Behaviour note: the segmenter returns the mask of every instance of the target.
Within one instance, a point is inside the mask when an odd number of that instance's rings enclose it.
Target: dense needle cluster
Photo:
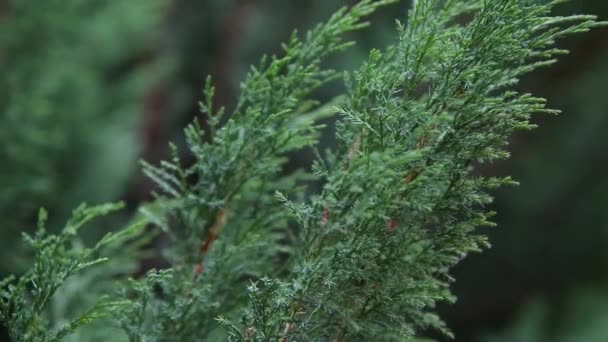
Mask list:
[[[173,158],[156,166],[144,163],[143,170],[161,189],[154,202],[142,206],[138,224],[103,239],[92,249],[67,248],[81,222],[110,208],[79,209],[62,234],[26,237],[39,256],[32,270],[21,277],[4,279],[0,300],[0,316],[16,341],[56,340],[97,319],[106,319],[117,327],[112,338],[134,341],[186,341],[209,340],[257,341],[380,341],[412,340],[430,328],[451,334],[433,310],[437,302],[455,300],[449,290],[450,268],[468,254],[488,246],[485,237],[475,231],[480,226],[491,226],[491,213],[483,208],[492,200],[487,190],[515,182],[508,178],[484,178],[473,172],[475,165],[507,157],[507,139],[513,131],[532,128],[528,118],[535,113],[552,113],[540,98],[512,90],[521,75],[554,62],[554,57],[566,52],[554,47],[556,38],[597,27],[594,16],[553,17],[550,10],[561,1],[503,0],[419,0],[410,12],[406,25],[398,23],[396,42],[382,51],[374,49],[360,70],[346,74],[347,96],[319,104],[311,94],[321,86],[341,75],[323,68],[323,59],[350,46],[341,36],[366,26],[365,18],[379,7],[398,0],[363,1],[342,10],[301,38],[295,32],[284,47],[284,56],[264,58],[258,67],[251,68],[233,112],[213,107],[214,88],[208,80],[201,105],[205,124],[195,121],[184,130],[193,163],[182,163],[178,149],[171,145]],[[109,247],[120,259],[122,245],[132,257],[150,229],[140,229],[145,224],[157,226],[171,241],[163,252],[171,267],[152,271],[137,279],[120,280],[129,273],[109,264],[105,269],[115,288],[81,317],[60,327],[51,326],[45,304],[70,276],[104,268],[98,255]],[[282,172],[289,152],[317,145],[320,126],[314,121],[337,113],[340,117],[336,132],[340,147],[317,158],[311,174]],[[323,184],[321,192],[308,197],[303,182],[313,178]]]

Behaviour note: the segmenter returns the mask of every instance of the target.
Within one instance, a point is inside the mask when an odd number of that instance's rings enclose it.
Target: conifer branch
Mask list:
[[[24,238],[35,252],[35,264],[27,273],[19,277],[8,277],[0,282],[0,319],[6,326],[13,341],[58,341],[93,321],[107,316],[124,305],[129,305],[128,301],[113,300],[109,297],[101,297],[93,308],[56,331],[47,323],[45,318],[53,296],[70,278],[108,260],[104,251],[138,234],[143,226],[138,223],[116,234],[108,234],[92,248],[81,248],[77,242],[78,231],[91,220],[122,208],[122,204],[109,204],[93,207],[81,206],[75,210],[72,217],[59,235],[47,235],[45,224],[47,219],[46,211],[41,210],[39,216],[38,229],[34,237],[24,233]]]
[[[290,196],[302,196],[303,188],[295,186],[297,182],[308,177],[301,173],[285,176],[280,175],[286,153],[314,145],[317,141],[320,126],[315,124],[314,120],[333,114],[310,98],[311,92],[339,75],[334,71],[322,69],[321,63],[328,56],[348,48],[353,43],[343,41],[343,34],[368,26],[364,19],[379,7],[398,1],[394,0],[371,1],[365,0],[349,8],[340,9],[325,23],[317,26],[300,39],[295,31],[284,47],[284,57],[263,58],[259,67],[253,67],[242,86],[242,93],[233,112],[228,116],[223,108],[216,112],[212,105],[215,91],[210,80],[207,81],[201,106],[210,127],[207,133],[196,121],[186,128],[188,147],[195,160],[192,166],[182,166],[176,150],[172,162],[164,162],[158,167],[144,163],[144,172],[157,183],[169,199],[159,198],[160,203],[173,203],[165,212],[175,221],[166,228],[174,243],[166,252],[176,272],[172,274],[176,283],[185,282],[181,285],[164,289],[164,302],[152,316],[151,321],[159,330],[160,335],[189,339],[196,331],[197,336],[206,336],[216,329],[217,303],[221,302],[224,316],[246,303],[246,296],[233,292],[234,287],[267,274],[275,274],[277,255],[289,252],[283,241],[287,238],[287,210],[276,203],[274,194],[278,190]],[[177,301],[184,300],[184,294],[209,306],[190,307],[172,318],[164,314],[163,304],[172,309]],[[176,331],[179,324],[176,320],[194,322]],[[203,291],[194,291],[202,285]]]
[[[513,131],[533,128],[528,119],[532,113],[555,113],[544,107],[544,100],[510,90],[521,75],[554,62],[554,57],[565,52],[552,47],[557,38],[597,26],[592,15],[555,19],[548,15],[557,2],[542,4],[528,1],[506,0],[465,2],[421,0],[411,12],[407,27],[399,25],[399,42],[384,52],[373,51],[363,68],[349,77],[349,103],[338,111],[344,116],[337,133],[343,142],[343,158],[324,174],[326,184],[322,193],[308,204],[290,205],[302,229],[300,259],[293,261],[292,273],[284,278],[266,278],[249,288],[251,303],[243,318],[249,340],[382,340],[414,338],[418,330],[432,328],[451,334],[433,311],[436,302],[454,300],[449,291],[449,269],[466,255],[487,246],[485,237],[474,232],[478,226],[492,226],[491,213],[482,208],[492,200],[486,189],[514,183],[509,179],[486,179],[473,176],[470,171],[476,164],[506,157],[506,139]],[[474,19],[462,26],[454,24],[454,18],[475,9]],[[236,331],[233,340],[245,340]]]
[[[556,39],[603,25],[592,16],[551,17],[551,10],[563,0],[545,2],[528,0],[415,0],[406,25],[398,23],[395,43],[382,51],[374,49],[360,70],[346,75],[347,95],[329,103],[317,103],[311,93],[340,74],[322,67],[323,59],[352,45],[342,35],[367,26],[365,18],[378,8],[398,0],[362,0],[353,6],[344,8],[300,38],[295,32],[284,47],[284,56],[264,58],[258,67],[253,67],[242,86],[242,93],[231,112],[213,107],[215,90],[210,79],[205,84],[201,106],[208,128],[195,121],[184,130],[192,164],[184,164],[176,145],[170,145],[172,159],[154,166],[142,161],[144,173],[155,182],[161,192],[154,203],[144,205],[140,211],[146,222],[156,225],[171,239],[164,251],[170,266],[165,270],[151,270],[143,277],[115,283],[116,291],[105,293],[92,309],[58,327],[45,320],[52,299],[73,277],[101,267],[108,254],[121,260],[150,236],[143,222],[101,239],[93,248],[79,248],[77,242],[78,229],[95,217],[118,209],[120,205],[79,207],[58,236],[45,233],[46,214],[41,211],[38,235],[24,237],[37,254],[33,268],[21,277],[10,277],[0,282],[0,318],[15,341],[55,341],[109,315],[130,341],[185,341],[208,340],[256,341],[375,341],[412,340],[430,328],[453,336],[434,310],[437,303],[455,301],[449,290],[451,268],[463,258],[488,246],[487,239],[477,228],[492,225],[493,213],[484,208],[493,200],[488,190],[516,183],[509,178],[484,178],[472,172],[477,165],[508,157],[507,142],[512,132],[534,128],[529,119],[533,113],[557,113],[545,107],[546,100],[512,90],[522,75],[551,64],[565,51],[555,47]],[[321,193],[308,197],[300,182],[313,177],[303,172],[282,174],[288,153],[317,144],[320,126],[314,121],[333,114],[341,115],[337,130],[339,145],[334,156],[320,157],[313,166],[314,176],[324,184]],[[109,266],[104,275],[112,279],[118,274]]]

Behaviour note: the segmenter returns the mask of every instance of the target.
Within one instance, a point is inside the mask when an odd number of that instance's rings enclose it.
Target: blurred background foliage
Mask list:
[[[91,238],[126,221],[139,204],[149,199],[150,185],[137,170],[139,157],[153,162],[166,158],[168,140],[181,144],[183,126],[196,115],[204,77],[212,74],[218,89],[217,101],[230,107],[250,64],[256,64],[262,54],[280,54],[280,42],[286,40],[293,28],[307,29],[342,5],[352,4],[354,0],[21,0],[0,0],[0,212],[2,219],[0,234],[0,276],[21,270],[27,263],[27,255],[19,246],[19,231],[32,231],[38,206],[46,206],[55,222],[62,222],[77,203],[125,199],[132,213],[99,223]],[[573,52],[552,68],[537,72],[523,81],[520,88],[548,98],[550,106],[565,111],[561,117],[536,117],[539,130],[514,136],[512,143],[513,159],[478,170],[486,174],[513,175],[523,186],[497,191],[495,205],[499,227],[488,231],[494,248],[468,258],[455,269],[457,304],[439,308],[459,341],[503,342],[510,341],[608,341],[608,152],[608,98],[605,83],[608,79],[608,29],[603,28],[561,43]],[[350,70],[365,59],[370,48],[382,48],[394,38],[394,19],[405,19],[407,6],[402,5],[387,8],[372,17],[373,27],[351,37],[359,42],[355,48],[331,60],[331,66],[339,70]],[[608,20],[608,0],[574,0],[560,9],[564,13],[590,13]],[[317,96],[327,100],[344,90],[338,81],[325,87]],[[309,165],[311,153],[305,151],[293,157],[293,168]],[[329,133],[321,143],[330,148],[333,141]]]
[[[153,32],[163,14],[160,0],[140,0],[129,2],[67,0],[23,1],[12,0],[2,6],[0,24],[0,109],[0,213],[2,217],[2,243],[0,257],[3,270],[15,271],[22,267],[22,258],[16,258],[20,232],[30,226],[40,205],[46,207],[59,222],[63,222],[73,208],[82,201],[101,202],[122,196],[137,166],[137,158],[141,151],[137,127],[142,121],[141,104],[149,84],[161,76],[161,63],[146,56],[155,43]]]

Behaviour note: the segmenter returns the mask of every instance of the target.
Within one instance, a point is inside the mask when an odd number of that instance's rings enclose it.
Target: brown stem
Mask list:
[[[204,270],[204,258],[207,253],[212,246],[225,222],[227,215],[227,210],[224,208],[218,211],[215,217],[215,219],[207,234],[207,237],[201,242],[199,250],[201,256],[200,260],[194,267],[194,279],[198,278]]]

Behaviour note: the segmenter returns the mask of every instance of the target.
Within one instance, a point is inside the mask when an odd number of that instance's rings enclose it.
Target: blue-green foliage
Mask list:
[[[341,36],[366,25],[363,19],[379,7],[398,0],[364,0],[341,10],[302,37],[293,34],[280,57],[263,58],[259,66],[251,69],[232,113],[213,107],[215,89],[208,80],[201,105],[206,123],[195,121],[184,130],[192,162],[183,162],[177,148],[171,144],[172,159],[155,166],[144,162],[144,171],[161,189],[154,203],[142,207],[141,213],[170,238],[164,250],[170,268],[149,271],[143,278],[118,281],[105,292],[115,298],[57,331],[40,319],[50,296],[75,272],[100,260],[91,256],[113,238],[103,238],[95,249],[66,253],[60,247],[75,235],[71,224],[60,237],[28,239],[39,251],[34,268],[22,278],[4,280],[2,319],[17,340],[50,340],[110,311],[114,322],[130,341],[185,341],[210,340],[257,341],[411,341],[429,328],[451,334],[434,311],[437,302],[454,300],[449,290],[450,268],[468,254],[487,246],[486,238],[475,230],[481,226],[491,226],[491,213],[483,208],[492,200],[487,190],[515,182],[510,179],[476,177],[472,171],[481,163],[507,157],[506,140],[513,131],[533,128],[528,119],[535,113],[556,113],[545,108],[544,100],[511,90],[519,77],[539,67],[550,65],[563,50],[554,48],[555,39],[598,26],[593,16],[551,17],[549,12],[561,1],[541,2],[526,0],[419,0],[409,16],[407,25],[397,24],[397,41],[383,51],[373,50],[367,62],[357,71],[346,75],[347,95],[324,104],[314,100],[312,92],[339,75],[322,67],[323,59],[352,45]],[[320,134],[317,119],[336,113],[341,117],[337,130],[339,149],[318,157],[312,176],[302,172],[283,174],[287,153],[316,145]],[[324,184],[321,192],[307,198],[302,182],[314,176]],[[34,311],[27,312],[29,282],[46,292],[33,291]],[[117,259],[130,249],[115,249]]]
[[[123,204],[108,204],[92,207],[82,205],[75,210],[72,216],[60,233],[56,235],[47,233],[46,223],[47,215],[45,210],[40,211],[37,232],[32,236],[24,233],[24,239],[33,251],[35,262],[31,269],[19,277],[8,277],[1,281],[0,300],[0,320],[5,322],[13,341],[57,341],[74,332],[79,328],[105,316],[122,305],[130,304],[128,301],[116,301],[102,296],[95,299],[96,303],[78,317],[72,318],[64,324],[56,326],[59,320],[67,318],[53,316],[55,293],[73,277],[86,272],[100,264],[108,261],[107,257],[117,245],[138,234],[143,225],[136,224],[115,234],[108,234],[91,248],[83,247],[78,238],[79,230],[93,219],[121,208]],[[72,288],[72,292],[63,297],[64,302],[71,297],[83,300],[79,292]],[[96,294],[94,287],[86,289],[89,295]],[[107,268],[104,276],[113,275]],[[124,271],[133,271],[127,268],[122,265]]]
[[[319,126],[314,124],[314,120],[332,113],[327,107],[320,107],[310,97],[311,92],[337,76],[334,71],[321,69],[320,62],[327,56],[351,45],[341,39],[343,34],[366,26],[362,19],[378,7],[395,1],[378,1],[364,1],[349,10],[343,9],[300,39],[295,32],[284,48],[286,56],[264,58],[260,65],[251,69],[234,112],[227,117],[222,109],[212,109],[214,90],[209,81],[205,89],[202,110],[207,116],[208,129],[204,130],[197,120],[185,129],[188,146],[195,160],[191,166],[183,167],[175,151],[173,160],[154,167],[145,163],[144,172],[156,182],[168,197],[158,200],[165,202],[171,220],[162,225],[172,239],[172,244],[166,251],[175,271],[171,276],[173,280],[162,286],[164,296],[151,310],[151,317],[142,317],[143,324],[135,336],[153,332],[148,339],[162,341],[209,337],[217,328],[216,317],[231,314],[246,303],[247,292],[233,291],[246,284],[249,279],[258,279],[265,274],[276,274],[281,271],[279,260],[281,254],[289,253],[290,233],[287,229],[287,210],[277,202],[274,194],[278,189],[296,197],[304,193],[295,181],[304,179],[301,173],[281,176],[282,167],[286,161],[286,153],[313,145],[317,140]]]
[[[555,2],[543,5],[532,1],[430,1],[420,1],[410,15],[407,27],[399,26],[399,41],[384,52],[374,51],[361,70],[349,76],[349,102],[336,110],[344,116],[337,133],[343,144],[336,157],[318,163],[317,173],[326,180],[325,190],[306,205],[290,204],[301,229],[297,257],[293,257],[289,276],[273,279],[266,278],[249,288],[251,303],[240,326],[233,324],[235,341],[282,339],[304,341],[347,340],[391,340],[412,339],[419,330],[434,328],[450,333],[433,313],[435,302],[454,300],[449,292],[449,269],[469,252],[477,251],[486,245],[485,237],[475,234],[475,227],[493,225],[489,220],[492,214],[482,208],[492,200],[486,190],[514,182],[509,179],[484,179],[471,174],[475,165],[509,156],[504,147],[512,131],[534,127],[528,121],[532,113],[555,113],[544,108],[544,100],[512,91],[512,87],[523,74],[554,62],[553,57],[565,52],[553,47],[555,40],[565,35],[585,31],[596,25],[592,16],[548,17]],[[460,16],[474,9],[475,17],[464,25],[453,24]]]

